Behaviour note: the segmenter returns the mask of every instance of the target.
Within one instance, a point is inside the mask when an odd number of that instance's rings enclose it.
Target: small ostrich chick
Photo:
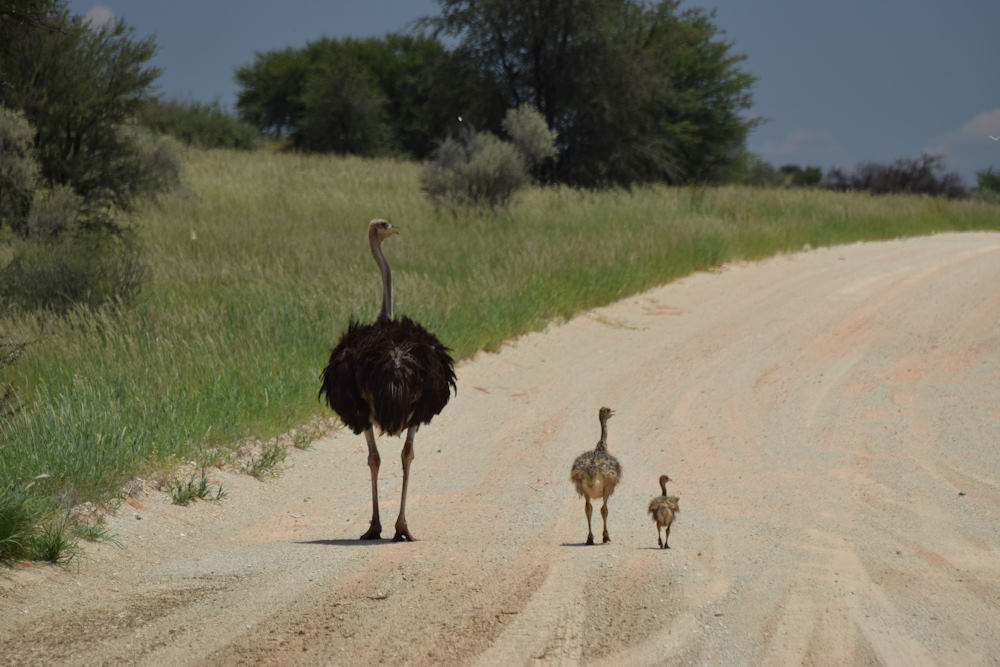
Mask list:
[[[608,499],[613,493],[621,478],[622,471],[619,461],[607,451],[607,421],[615,412],[607,407],[600,407],[599,414],[601,436],[594,449],[581,454],[575,459],[571,471],[570,479],[574,483],[577,493],[585,498],[585,512],[588,524],[587,544],[592,545],[594,541],[591,525],[592,508],[591,499],[604,499],[601,511],[603,522],[603,542],[609,542],[610,538],[607,527]]]
[[[675,496],[667,496],[666,483],[671,480],[668,475],[664,474],[658,479],[662,494],[652,499],[649,504],[648,510],[657,527],[658,544],[660,548],[669,548],[668,541],[672,522],[679,511],[679,498]],[[665,535],[661,540],[661,529],[665,529]]]

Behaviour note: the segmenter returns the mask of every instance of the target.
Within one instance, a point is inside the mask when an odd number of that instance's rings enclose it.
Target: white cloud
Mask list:
[[[995,143],[988,137],[993,136],[1000,136],[1000,108],[979,113],[956,130],[949,132],[934,142],[931,148],[933,152],[948,153],[954,146],[963,144],[982,145]]]
[[[116,17],[114,12],[110,9],[100,4],[96,4],[84,16],[85,22],[94,29],[98,29],[110,24]]]

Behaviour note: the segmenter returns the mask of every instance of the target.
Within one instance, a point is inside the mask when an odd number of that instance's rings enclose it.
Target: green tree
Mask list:
[[[95,305],[111,299],[130,299],[150,275],[134,234],[119,223],[114,211],[129,207],[137,196],[166,188],[177,180],[180,165],[170,143],[134,126],[133,117],[150,99],[150,86],[160,71],[146,64],[155,51],[153,39],[134,40],[133,31],[121,20],[102,27],[92,27],[80,17],[70,15],[63,1],[0,0],[0,106],[16,112],[3,111],[0,135],[16,138],[0,159],[1,223],[11,225],[18,237],[6,236],[5,263],[0,269],[0,305],[24,309],[47,308],[62,312],[79,303]],[[30,154],[22,148],[31,144]]]
[[[135,40],[133,29],[120,19],[102,27],[93,27],[78,16],[71,16],[62,3],[49,3],[48,11],[37,14],[45,19],[20,21],[19,29],[0,48],[0,69],[3,73],[0,104],[22,111],[36,130],[35,146],[44,180],[49,184],[70,184],[88,203],[128,207],[137,195],[162,185],[163,174],[150,174],[148,156],[126,127],[132,117],[151,99],[150,87],[160,72],[147,64],[157,48],[152,37]]]
[[[305,150],[339,150],[358,145],[358,137],[378,138],[377,142],[362,141],[364,149],[350,148],[350,152],[369,154],[376,145],[384,152],[405,154],[420,159],[430,155],[437,139],[458,128],[459,115],[476,124],[498,127],[505,105],[491,84],[432,37],[392,33],[382,38],[337,40],[325,38],[310,42],[303,47],[256,54],[254,63],[237,68],[235,78],[241,88],[236,101],[240,117],[264,132],[277,137],[289,137],[294,145]],[[338,120],[322,120],[325,114],[337,115]]]
[[[421,26],[458,39],[457,55],[473,65],[482,77],[492,77],[502,88],[508,107],[527,102],[535,106],[558,134],[561,152],[553,174],[558,179],[585,185],[624,184],[646,181],[684,182],[714,180],[744,144],[747,131],[755,124],[741,115],[751,104],[749,89],[755,79],[738,68],[744,57],[730,53],[732,44],[721,39],[712,14],[699,9],[679,10],[679,0],[648,3],[637,0],[439,0],[442,15],[421,20]]]
[[[239,87],[236,106],[240,117],[264,133],[280,139],[296,130],[303,111],[301,98],[309,68],[306,56],[301,50],[288,48],[281,50],[256,54],[253,64],[237,67],[234,78]]]
[[[292,139],[296,146],[316,151],[329,151],[370,156],[385,152],[389,141],[389,129],[385,120],[386,99],[370,71],[351,57],[330,57],[310,70],[301,98],[303,113]]]

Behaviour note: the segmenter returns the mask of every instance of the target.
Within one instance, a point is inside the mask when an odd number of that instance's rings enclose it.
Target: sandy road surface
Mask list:
[[[0,662],[7,664],[434,664],[490,665],[545,664],[1000,664],[1000,234],[972,233],[816,250],[697,275],[590,313],[460,366],[458,395],[438,419],[418,435],[407,516],[417,543],[359,543],[370,513],[364,439],[340,431],[293,455],[284,476],[264,482],[223,472],[212,475],[230,492],[224,503],[175,507],[157,492],[140,497],[141,510],[124,505],[109,524],[126,548],[98,544],[78,568],[17,568],[0,573]],[[597,409],[604,403],[618,412],[609,424],[609,444],[624,467],[624,480],[610,503],[611,544],[586,547],[583,505],[567,480],[570,463],[598,439]],[[682,508],[667,550],[656,550],[655,530],[644,510],[662,472],[670,473]],[[399,440],[382,440],[382,514],[390,537],[400,491]]]

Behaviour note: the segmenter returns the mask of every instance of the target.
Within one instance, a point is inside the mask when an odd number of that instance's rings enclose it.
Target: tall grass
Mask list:
[[[0,422],[0,489],[19,487],[39,474],[49,474],[44,492],[68,506],[85,499],[106,500],[127,478],[198,456],[208,446],[231,444],[245,436],[269,437],[323,411],[316,397],[318,372],[351,314],[366,320],[375,316],[380,295],[379,278],[367,249],[366,226],[370,217],[387,217],[403,229],[385,248],[394,270],[397,312],[419,318],[463,359],[482,349],[494,349],[508,337],[714,264],[813,246],[961,229],[1000,229],[1000,207],[980,202],[954,202],[918,197],[874,197],[809,190],[685,189],[659,187],[597,193],[552,188],[527,191],[507,213],[454,216],[436,212],[419,192],[419,165],[391,161],[188,149],[181,189],[141,208],[134,216],[155,278],[136,305],[74,311],[63,317],[0,314],[0,337],[32,341],[23,357],[0,376],[15,387],[25,408]]]

